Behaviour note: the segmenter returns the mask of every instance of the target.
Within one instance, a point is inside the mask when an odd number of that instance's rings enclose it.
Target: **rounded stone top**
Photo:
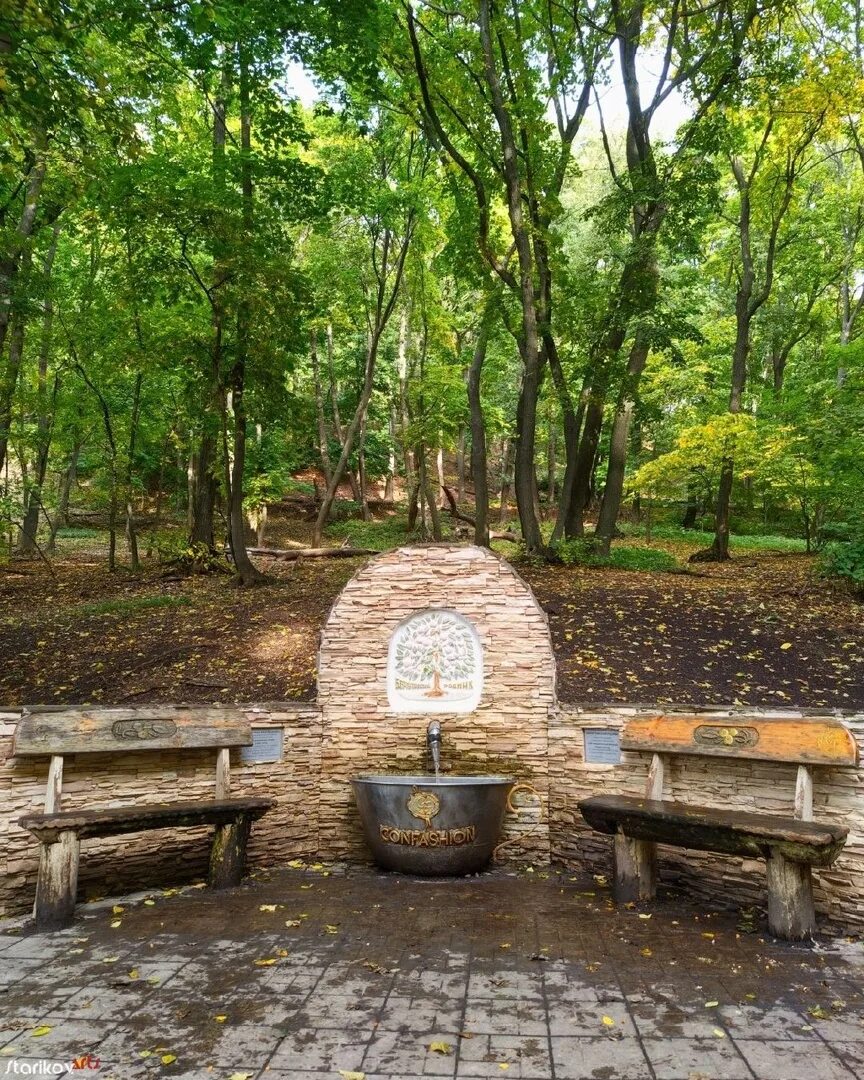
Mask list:
[[[382,714],[465,713],[506,703],[508,712],[519,707],[549,709],[554,704],[555,666],[547,620],[530,587],[503,558],[485,548],[450,543],[396,548],[370,560],[346,585],[335,602],[322,631],[318,667],[318,698],[322,707]]]

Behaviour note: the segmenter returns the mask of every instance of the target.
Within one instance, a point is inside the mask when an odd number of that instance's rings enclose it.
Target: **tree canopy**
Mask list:
[[[230,559],[242,583],[260,579],[246,547],[264,543],[267,507],[310,485],[316,547],[345,503],[367,519],[379,504],[404,503],[415,535],[441,537],[444,510],[485,545],[498,518],[529,555],[553,559],[586,536],[607,555],[623,519],[658,512],[715,533],[700,559],[728,558],[741,520],[802,536],[811,548],[838,541],[864,566],[864,129],[861,21],[844,5],[745,0],[591,0],[569,7],[538,2],[202,0],[171,6],[140,0],[15,0],[0,14],[0,507],[9,552],[46,557],[76,504],[107,523],[111,565],[139,566],[139,541],[200,571]],[[316,93],[297,93],[298,71]],[[507,524],[511,491],[519,522]]]

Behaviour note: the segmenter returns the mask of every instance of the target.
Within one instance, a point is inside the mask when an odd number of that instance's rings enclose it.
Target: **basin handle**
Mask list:
[[[514,794],[523,791],[535,797],[542,811],[543,800],[541,795],[533,785],[527,782],[520,782],[513,785],[508,793],[506,805],[507,812],[517,816],[526,808],[520,807],[511,802]],[[528,838],[529,833],[525,833],[500,842],[494,849],[492,857],[493,861],[497,861],[501,852],[506,848],[515,843],[522,842]]]

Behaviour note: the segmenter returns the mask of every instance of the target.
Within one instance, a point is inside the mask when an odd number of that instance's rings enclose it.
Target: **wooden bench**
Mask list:
[[[844,846],[848,830],[839,826],[813,822],[813,768],[858,766],[858,748],[854,737],[841,722],[828,718],[776,719],[742,716],[727,720],[685,715],[658,715],[636,718],[627,723],[620,742],[623,750],[652,754],[644,798],[616,795],[592,797],[578,802],[583,816],[593,829],[614,836],[614,897],[619,902],[651,899],[656,891],[656,843],[766,860],[769,928],[776,936],[796,940],[810,936],[816,928],[810,866],[829,867]],[[770,815],[665,800],[664,795],[665,757],[676,754],[798,764],[793,815]]]
[[[17,822],[41,841],[40,858],[34,913],[37,929],[54,929],[68,924],[74,916],[81,840],[155,829],[214,825],[209,872],[209,885],[219,888],[239,884],[244,871],[247,841],[252,823],[275,804],[270,798],[230,798],[230,748],[251,744],[251,730],[244,714],[238,711],[155,707],[148,711],[121,709],[25,710],[16,731],[13,753],[17,758],[50,757],[44,812],[24,815]],[[68,755],[199,749],[216,748],[215,797],[210,801],[178,802],[63,811],[61,807],[64,757]]]

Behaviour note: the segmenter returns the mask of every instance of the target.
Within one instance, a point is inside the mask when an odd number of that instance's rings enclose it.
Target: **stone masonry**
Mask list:
[[[386,692],[387,647],[394,628],[416,611],[436,607],[458,612],[474,624],[484,652],[484,691],[479,707],[472,714],[442,715],[444,768],[458,773],[504,773],[533,784],[541,800],[518,796],[525,812],[507,822],[502,857],[523,865],[553,863],[607,874],[611,865],[610,839],[591,832],[578,814],[578,799],[603,792],[640,793],[649,763],[644,755],[624,754],[619,765],[592,764],[584,761],[584,728],[620,730],[630,716],[656,707],[557,704],[554,661],[545,617],[529,588],[503,559],[477,548],[439,545],[392,551],[372,560],[345,586],[321,635],[318,704],[267,703],[244,706],[253,727],[283,727],[284,747],[282,761],[242,765],[239,753],[232,752],[232,793],[274,798],[277,806],[252,829],[251,866],[280,866],[298,857],[369,862],[352,804],[349,777],[362,772],[423,772],[426,716],[391,713]],[[71,756],[65,762],[64,809],[213,797],[215,754],[210,751]],[[82,851],[81,894],[88,897],[124,893],[136,888],[179,884],[205,875],[209,848],[206,831],[188,829],[87,841]],[[0,918],[25,912],[33,902],[38,858],[36,841],[16,824],[18,816],[43,808],[48,761],[10,757],[19,709],[0,710]],[[864,929],[864,770],[815,770],[814,813],[817,820],[834,821],[849,827],[849,841],[834,867],[814,872],[816,902],[822,921],[844,929]],[[668,762],[667,793],[677,799],[768,813],[791,813],[795,776],[794,766],[680,756]],[[764,865],[759,861],[661,847],[660,880],[682,886],[708,906],[764,904]],[[687,709],[720,718],[757,710],[764,715],[797,716],[801,711],[712,708]],[[864,714],[841,715],[864,748]]]

